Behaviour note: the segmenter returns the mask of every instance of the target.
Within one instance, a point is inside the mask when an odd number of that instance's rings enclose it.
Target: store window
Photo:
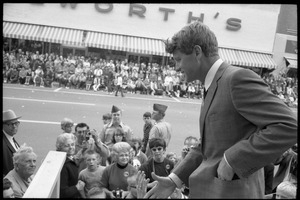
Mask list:
[[[75,56],[85,56],[85,49],[75,49]]]
[[[156,63],[160,65],[164,65],[163,62],[163,57],[161,56],[153,55],[152,58],[152,63]]]
[[[103,59],[106,59],[106,52],[107,50],[99,48],[89,47],[88,48],[87,52],[88,51],[87,55],[91,57],[95,57]]]
[[[122,51],[112,50],[111,53],[111,59],[116,60],[122,61],[126,59],[126,52]]]
[[[138,63],[142,63],[146,64],[147,67],[148,65],[148,64],[150,61],[150,57],[148,56],[140,56],[140,62]]]
[[[69,57],[68,56],[73,54],[73,48],[63,47],[63,55],[61,55],[65,58]]]
[[[51,43],[51,47],[50,52],[55,54],[60,55],[60,52],[61,44],[55,43]]]
[[[11,52],[13,50],[17,50],[18,48],[18,39],[12,38],[11,41]]]
[[[44,54],[47,53],[49,54],[50,48],[50,43],[48,42],[44,42],[44,51],[43,49],[44,53],[43,51]]]
[[[9,50],[9,40],[11,39],[7,38],[4,38],[3,36],[3,50],[6,52],[10,51]]]
[[[138,57],[140,56],[136,55],[128,55],[128,63],[132,62],[133,63],[138,63]]]
[[[33,52],[39,51],[41,54],[43,49],[43,45],[42,43],[44,42],[39,41],[35,41],[27,40],[26,39],[25,44],[28,49],[28,51]]]

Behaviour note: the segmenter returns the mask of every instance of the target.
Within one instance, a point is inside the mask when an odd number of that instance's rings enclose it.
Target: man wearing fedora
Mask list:
[[[162,138],[164,139],[166,143],[166,147],[167,147],[170,141],[172,133],[172,129],[171,124],[165,121],[164,119],[166,110],[167,110],[167,106],[166,105],[158,104],[154,104],[153,106],[152,119],[155,120],[154,126],[151,129],[149,135],[149,140],[156,137]],[[146,149],[146,153],[147,157],[151,157],[151,152],[149,148],[149,144],[148,144]]]
[[[22,117],[21,116],[17,116],[13,110],[5,110],[7,111],[3,111],[3,158],[3,175],[5,175],[11,170],[14,168],[13,161],[13,153],[15,153],[20,146],[19,145],[16,141],[14,137],[17,133],[20,122],[17,120]]]

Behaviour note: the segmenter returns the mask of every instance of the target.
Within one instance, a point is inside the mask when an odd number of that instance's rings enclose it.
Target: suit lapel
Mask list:
[[[207,92],[206,98],[205,99],[202,103],[201,107],[200,122],[200,133],[201,137],[199,138],[203,139],[204,135],[205,119],[208,111],[212,102],[218,87],[218,81],[222,76],[225,70],[229,65],[224,62],[222,64],[217,71],[215,76]],[[202,149],[203,147],[205,145],[202,145]]]
[[[7,138],[5,134],[4,133],[3,131],[3,138],[8,147],[12,153],[16,152],[16,150],[15,149]]]

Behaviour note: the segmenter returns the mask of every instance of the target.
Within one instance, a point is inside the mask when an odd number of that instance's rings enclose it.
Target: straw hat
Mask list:
[[[8,111],[3,111],[3,122],[6,122],[14,120],[21,118],[21,116],[16,116],[16,115],[13,110],[6,110]]]

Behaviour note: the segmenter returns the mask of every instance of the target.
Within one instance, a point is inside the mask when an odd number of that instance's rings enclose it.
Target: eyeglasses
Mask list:
[[[155,148],[150,149],[155,152],[156,151],[162,151],[163,149],[163,147],[159,147]]]
[[[9,126],[19,126],[20,122],[18,120],[17,122],[11,123],[5,123]]]
[[[111,115],[115,117],[117,116],[120,116],[120,114],[116,113]]]

